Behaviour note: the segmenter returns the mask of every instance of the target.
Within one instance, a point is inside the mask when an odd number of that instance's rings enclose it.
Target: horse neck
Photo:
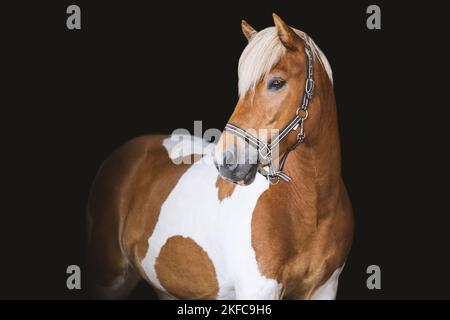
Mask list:
[[[293,179],[289,184],[296,207],[302,207],[301,211],[304,216],[312,218],[316,223],[320,217],[325,215],[337,206],[341,193],[342,184],[340,171],[341,167],[339,137],[336,108],[332,84],[328,81],[322,81],[322,85],[328,85],[328,88],[319,93],[315,103],[310,105],[311,112],[317,111],[318,119],[314,123],[312,128],[305,121],[305,131],[306,137],[305,142],[292,153],[289,160],[286,165],[287,170]]]

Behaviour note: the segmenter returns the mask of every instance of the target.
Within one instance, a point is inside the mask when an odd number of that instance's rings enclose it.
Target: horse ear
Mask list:
[[[248,41],[250,41],[251,37],[258,32],[244,20],[241,21],[241,26],[243,34],[244,34]]]
[[[287,48],[292,50],[296,49],[298,44],[301,40],[300,38],[291,27],[288,26],[277,14],[273,13],[272,15],[277,31],[279,37],[283,45]]]

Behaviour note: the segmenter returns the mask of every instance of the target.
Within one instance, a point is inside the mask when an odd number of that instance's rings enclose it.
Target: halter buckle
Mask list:
[[[299,124],[300,125],[300,129],[297,135],[297,144],[303,143],[304,139],[305,139],[304,126],[304,119],[302,119]]]
[[[314,80],[312,78],[308,78],[306,81],[305,87],[305,91],[308,95],[308,96],[310,99],[313,93],[314,87]]]

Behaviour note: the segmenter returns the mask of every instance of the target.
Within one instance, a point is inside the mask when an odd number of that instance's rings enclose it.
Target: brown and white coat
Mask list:
[[[88,208],[89,228],[89,265],[92,288],[96,296],[106,298],[126,297],[140,279],[146,279],[164,298],[205,299],[334,299],[336,292],[338,279],[351,245],[353,224],[351,205],[341,176],[338,125],[331,73],[323,55],[308,37],[315,49],[314,76],[316,87],[315,94],[310,104],[310,115],[305,129],[308,133],[305,143],[291,154],[284,168],[293,181],[272,186],[262,175],[256,174],[248,185],[237,185],[221,178],[214,164],[214,154],[220,154],[230,137],[224,134],[212,154],[182,155],[191,158],[193,164],[175,164],[173,160],[179,158],[179,144],[171,137],[151,135],[134,139],[117,150],[102,166],[93,184]],[[304,55],[296,51],[286,51],[271,68],[269,72],[293,78],[282,97],[264,94],[264,79],[252,84],[253,96],[244,91],[230,120],[242,127],[281,127],[292,115],[302,92],[304,68]],[[278,17],[274,16],[276,27],[271,29],[279,38],[280,43],[291,50],[300,36],[307,36],[290,28]],[[251,42],[258,33],[243,22],[243,31]],[[197,138],[188,138],[191,143],[206,146]],[[296,137],[290,137],[281,148],[286,148]],[[279,111],[279,105],[287,106],[284,112]],[[267,108],[274,110],[272,116]]]

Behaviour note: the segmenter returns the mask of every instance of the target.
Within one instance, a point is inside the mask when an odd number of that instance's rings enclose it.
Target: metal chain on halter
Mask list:
[[[311,49],[305,42],[304,46],[307,58],[307,74],[304,92],[299,106],[296,111],[296,115],[292,121],[275,137],[274,137],[270,143],[266,144],[246,131],[230,123],[225,126],[225,129],[243,139],[257,148],[261,157],[269,163],[266,166],[269,170],[262,168],[258,171],[269,180],[271,184],[277,184],[280,179],[287,182],[291,181],[291,179],[286,173],[282,172],[289,153],[302,144],[306,136],[304,130],[304,123],[308,116],[308,106],[314,90],[313,69],[313,57]],[[279,164],[277,168],[274,167],[272,150],[292,131],[296,131],[299,127],[299,132],[295,143],[287,149],[279,161]]]

